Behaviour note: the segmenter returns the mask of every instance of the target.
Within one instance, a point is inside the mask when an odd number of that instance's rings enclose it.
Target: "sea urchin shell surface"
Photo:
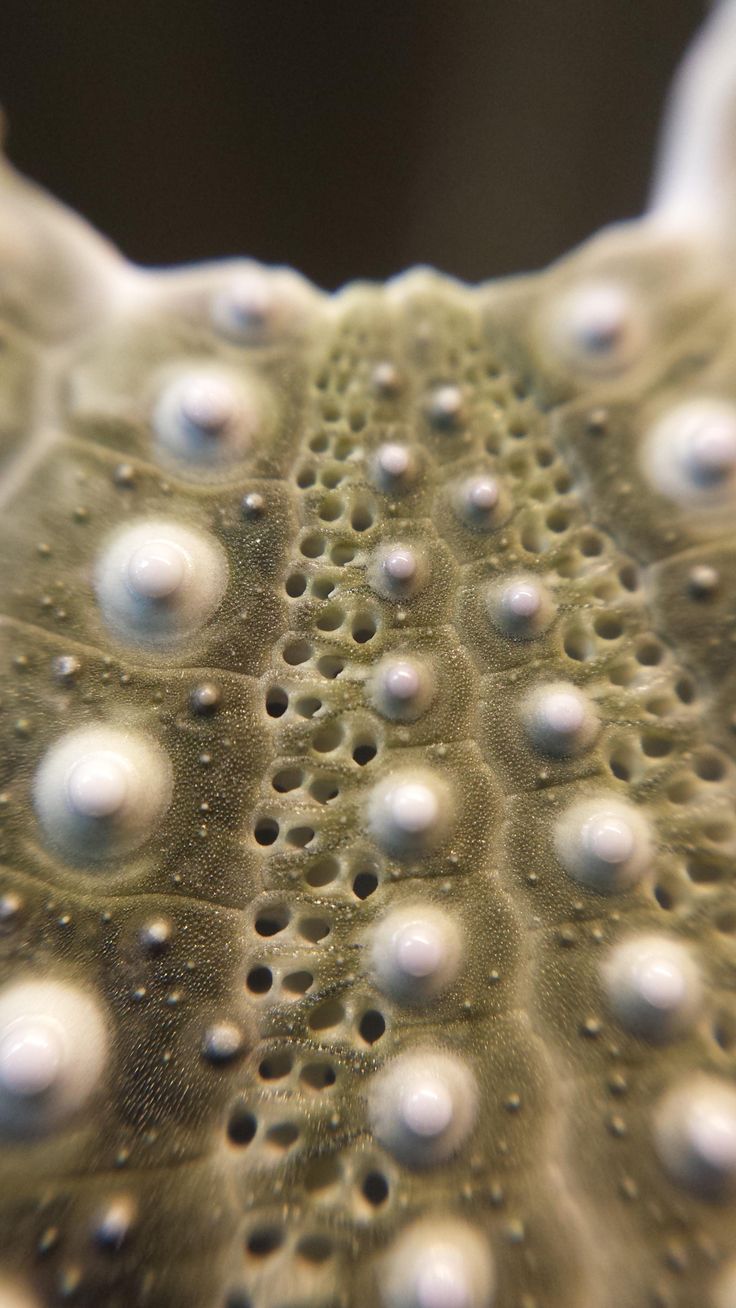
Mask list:
[[[695,240],[675,205],[602,235],[543,275],[470,289],[427,271],[325,297],[293,275],[239,261],[165,274],[142,274],[5,168],[1,249],[16,271],[0,284],[2,488],[2,782],[0,788],[0,1304],[32,1308],[688,1308],[733,1304],[736,1161],[736,536],[736,319],[715,234]]]

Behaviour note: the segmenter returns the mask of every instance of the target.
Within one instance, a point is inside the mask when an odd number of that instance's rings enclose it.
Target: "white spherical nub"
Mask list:
[[[628,889],[640,879],[651,858],[651,842],[648,825],[639,811],[628,803],[603,796],[574,804],[558,821],[555,834],[556,853],[565,869],[577,880],[601,893],[613,893]]]
[[[427,1263],[419,1270],[416,1281],[417,1301],[420,1308],[469,1308],[471,1301],[471,1291],[462,1252],[458,1249],[446,1246],[441,1246],[428,1251]]]
[[[558,350],[569,364],[594,373],[616,372],[630,365],[641,351],[644,335],[643,311],[627,286],[615,281],[592,281],[573,288],[556,308],[552,336]]]
[[[428,564],[424,552],[407,543],[395,542],[378,548],[369,564],[368,579],[373,588],[386,599],[410,599],[425,585],[428,575]]]
[[[273,280],[262,270],[254,268],[240,273],[218,294],[213,303],[213,322],[217,329],[237,340],[249,340],[260,335],[265,329],[274,313],[276,300]]]
[[[246,385],[239,377],[213,365],[204,365],[175,375],[163,387],[154,407],[153,425],[160,451],[176,460],[178,470],[183,476],[197,477],[208,471],[227,470],[228,465],[243,458],[249,449],[252,438],[263,422],[266,407],[258,383],[253,379]]]
[[[450,816],[451,804],[450,792],[445,782],[435,775],[428,772],[398,772],[376,785],[369,802],[369,820],[372,831],[379,844],[386,850],[401,855],[426,850],[438,844],[444,836]]]
[[[499,526],[508,519],[510,512],[510,501],[495,478],[485,472],[464,480],[453,490],[453,501],[455,510],[469,528],[481,531],[490,531]]]
[[[96,566],[95,587],[105,622],[125,644],[159,648],[176,645],[204,625],[221,602],[228,580],[228,564],[224,550],[212,536],[172,521],[143,521],[121,528],[109,541]]]
[[[674,1179],[707,1198],[719,1198],[736,1191],[736,1089],[733,1085],[702,1075],[669,1092],[659,1104],[654,1121],[658,1151],[664,1164]]]
[[[189,423],[197,432],[212,437],[216,437],[222,434],[234,418],[237,404],[231,384],[215,374],[195,374],[183,381],[179,391],[180,412],[185,422]]]
[[[604,967],[604,982],[610,1005],[624,1027],[639,1036],[657,1042],[663,1042],[674,1038],[688,1029],[696,1017],[702,998],[702,984],[698,970],[687,948],[678,942],[660,935],[634,937],[616,946]]]
[[[410,546],[395,546],[390,549],[383,561],[383,568],[390,581],[403,583],[411,581],[416,575],[418,566],[416,554]]]
[[[19,1097],[35,1096],[48,1090],[58,1078],[66,1052],[63,1029],[53,1019],[40,1017],[25,1019],[19,1019],[0,1034],[0,1085],[7,1094]]]
[[[393,788],[386,798],[387,812],[396,828],[409,836],[424,835],[436,826],[439,815],[439,800],[436,790],[431,786],[419,781],[415,782],[406,780]]]
[[[398,966],[406,976],[423,979],[436,973],[442,963],[444,951],[442,938],[438,931],[430,924],[419,922],[415,924],[408,924],[397,933],[396,946],[396,961]]]
[[[85,756],[73,765],[67,780],[67,796],[72,809],[82,817],[97,818],[111,817],[122,809],[127,799],[129,767],[120,756],[110,752],[99,751]]]
[[[495,1288],[495,1269],[489,1243],[478,1231],[454,1217],[430,1217],[418,1221],[402,1231],[384,1262],[380,1285],[383,1308],[492,1308]]]
[[[555,683],[537,688],[528,696],[523,709],[523,716],[527,733],[532,744],[541,752],[557,757],[573,756],[582,752],[592,744],[599,729],[598,715],[585,694],[569,683]]]
[[[405,476],[410,470],[412,462],[411,453],[408,447],[394,442],[389,442],[379,447],[376,457],[377,468],[387,479],[399,479]]]
[[[462,422],[464,405],[463,394],[460,388],[453,384],[445,384],[436,387],[431,394],[428,407],[428,416],[435,427],[452,429],[458,426]]]
[[[391,910],[371,929],[370,946],[371,967],[379,987],[401,1001],[412,1003],[424,1002],[450,984],[457,974],[461,953],[460,933],[456,922],[450,914],[431,904],[407,904]]]
[[[43,1134],[73,1116],[86,1101],[97,1085],[107,1060],[108,1038],[105,1019],[96,1002],[87,994],[66,983],[34,980],[9,985],[0,991],[0,1133],[9,1137]]]
[[[188,560],[182,548],[170,540],[150,539],[133,552],[127,565],[127,579],[132,593],[140,598],[157,600],[169,598],[181,588],[187,572]]]
[[[693,507],[717,506],[728,502],[736,489],[736,405],[708,397],[689,401],[670,410],[654,424],[644,442],[643,455],[645,469],[652,485],[663,495]]]
[[[379,712],[393,720],[412,721],[419,717],[429,705],[434,693],[434,679],[431,669],[422,661],[411,657],[388,656],[378,664],[372,679],[372,697]]]
[[[406,660],[397,661],[386,667],[384,674],[384,682],[387,692],[394,698],[401,701],[408,701],[414,699],[419,693],[421,686],[421,675],[418,667]]]
[[[369,1091],[369,1107],[373,1129],[377,1139],[403,1162],[413,1166],[431,1165],[444,1161],[456,1153],[471,1132],[477,1113],[477,1087],[473,1074],[463,1061],[447,1053],[422,1049],[396,1058],[377,1074]]]
[[[472,480],[467,484],[466,491],[467,499],[474,509],[484,512],[493,509],[498,502],[499,496],[498,484],[491,477],[479,477]]]
[[[449,1089],[439,1077],[426,1076],[420,1083],[408,1084],[401,1096],[400,1105],[401,1117],[407,1129],[415,1135],[425,1137],[435,1137],[441,1135],[451,1124],[453,1117],[453,1101]]]
[[[47,840],[72,862],[81,865],[116,857],[136,847],[149,835],[170,804],[172,788],[171,763],[156,742],[139,734],[105,727],[83,728],[57,740],[41,762],[34,779],[34,804]]]
[[[554,614],[554,608],[546,588],[533,578],[521,576],[506,582],[494,584],[490,589],[488,597],[490,618],[504,634],[516,639],[532,639],[542,634],[549,625]]]

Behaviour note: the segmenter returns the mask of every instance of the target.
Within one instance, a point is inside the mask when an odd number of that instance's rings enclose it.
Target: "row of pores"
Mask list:
[[[185,476],[226,474],[230,466],[243,460],[257,435],[267,433],[271,426],[269,396],[256,376],[243,380],[217,364],[178,366],[164,383],[153,408],[152,421],[155,442],[160,456]],[[736,406],[730,399],[707,393],[663,408],[648,421],[641,445],[642,467],[653,489],[665,497],[696,508],[716,506],[728,499],[736,478]],[[492,478],[468,479],[456,496],[456,507],[471,527],[483,530],[498,527],[510,513],[508,499]],[[392,441],[379,448],[368,471],[378,488],[399,494],[417,480],[422,466],[412,446]],[[464,402],[462,387],[444,383],[430,391],[424,410],[430,422],[441,431],[457,430],[463,424]]]

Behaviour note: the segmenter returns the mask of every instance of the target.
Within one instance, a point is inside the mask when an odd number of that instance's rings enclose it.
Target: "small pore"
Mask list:
[[[318,1093],[325,1091],[335,1084],[337,1078],[335,1069],[330,1063],[323,1061],[317,1061],[303,1065],[300,1074],[300,1080],[304,1087]]]
[[[260,911],[255,918],[255,930],[258,935],[267,938],[278,934],[287,928],[290,920],[290,912],[284,905],[274,905]]]
[[[257,1119],[250,1109],[242,1104],[237,1104],[231,1111],[228,1119],[227,1130],[227,1135],[230,1142],[239,1147],[245,1147],[251,1143],[255,1137],[258,1127]]]
[[[284,1237],[282,1229],[276,1226],[258,1227],[249,1235],[246,1245],[247,1252],[255,1258],[262,1259],[274,1254],[282,1245]]]
[[[266,713],[273,718],[279,718],[285,713],[289,705],[289,696],[286,690],[279,686],[274,686],[269,688],[266,694]]]
[[[305,882],[313,888],[320,888],[332,883],[337,880],[340,874],[340,865],[337,859],[332,856],[326,856],[312,862],[305,873]]]
[[[309,1026],[314,1031],[326,1030],[341,1025],[345,1018],[345,1010],[343,1005],[337,998],[331,998],[313,1010],[309,1017]]]
[[[285,1050],[276,1050],[262,1059],[258,1069],[260,1077],[267,1081],[284,1079],[291,1073],[293,1066],[293,1060],[291,1054]]]

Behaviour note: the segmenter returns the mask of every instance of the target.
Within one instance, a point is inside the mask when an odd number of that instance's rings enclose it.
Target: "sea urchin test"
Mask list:
[[[545,273],[469,288],[425,269],[326,296],[294,273],[238,258],[162,274],[133,268],[82,222],[0,165],[0,640],[0,1306],[9,1308],[736,1308],[736,880],[736,331],[736,148],[736,0],[722,0],[677,77],[648,214],[605,231]]]

